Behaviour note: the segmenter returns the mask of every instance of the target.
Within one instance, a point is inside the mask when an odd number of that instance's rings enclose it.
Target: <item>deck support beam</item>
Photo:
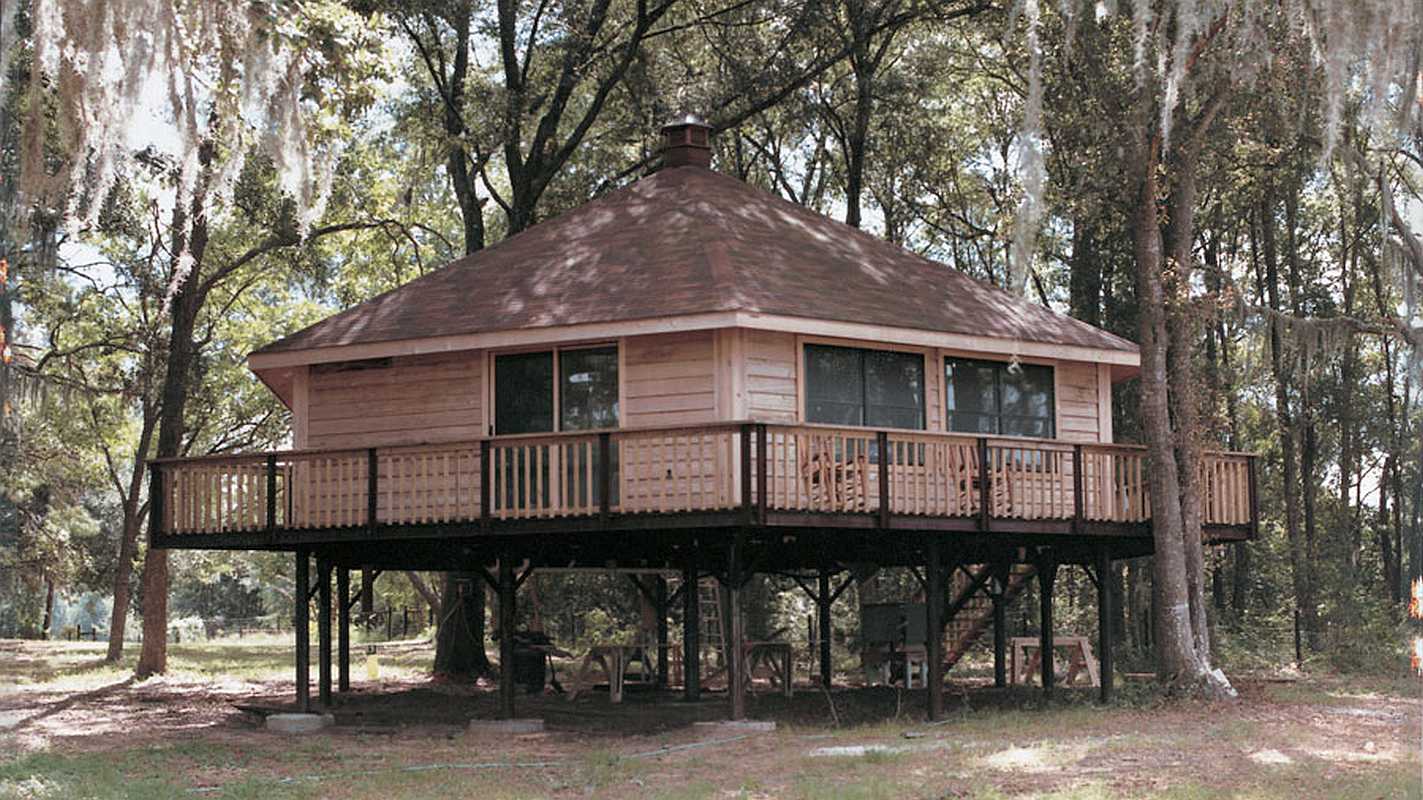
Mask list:
[[[743,580],[742,572],[744,555],[740,541],[733,541],[728,548],[727,579],[724,595],[726,601],[724,610],[727,621],[726,625],[730,641],[725,643],[725,651],[728,681],[728,692],[730,700],[730,715],[732,720],[743,720],[746,716],[746,692],[748,680],[745,672],[743,616],[740,603]]]
[[[1099,701],[1104,704],[1111,703],[1113,698],[1113,648],[1112,633],[1113,601],[1111,587],[1112,563],[1110,551],[1106,545],[1099,545],[1096,562],[1098,601],[1099,640],[1098,645],[1100,688]]]
[[[499,676],[499,692],[498,715],[500,719],[513,719],[515,714],[514,636],[516,621],[516,580],[514,570],[514,560],[508,553],[504,553],[499,560],[498,570],[500,671]]]
[[[943,650],[944,628],[943,622],[944,584],[943,567],[940,550],[940,542],[936,536],[927,541],[926,550],[925,580],[926,584],[926,653],[928,672],[927,685],[928,693],[928,719],[933,722],[942,716],[943,702]]]
[[[338,622],[338,641],[337,656],[338,660],[337,687],[339,692],[345,693],[350,691],[350,634],[351,620],[350,569],[344,566],[337,569]]]
[[[1054,639],[1053,596],[1055,580],[1058,565],[1052,552],[1044,551],[1039,554],[1038,570],[1037,574],[1040,593],[1040,640],[1039,645],[1042,687],[1044,698],[1052,697],[1055,679],[1054,664]]]
[[[818,576],[818,593],[816,597],[818,617],[819,672],[822,685],[828,690],[832,684],[833,670],[831,644],[831,608],[833,601],[830,586],[830,572],[828,567],[821,567]]]
[[[370,569],[361,569],[360,601],[360,618],[363,626],[368,626],[375,611],[374,588],[376,573]]]
[[[332,565],[325,557],[318,557],[318,602],[319,662],[318,666],[319,684],[319,703],[322,708],[329,709],[332,705],[332,589],[331,585]]]
[[[1008,582],[1011,578],[1012,563],[992,565],[993,575],[990,582],[990,598],[992,602],[993,626],[994,682],[995,688],[1004,688],[1008,685],[1007,676],[1007,623],[1006,618]]]
[[[668,681],[669,657],[669,628],[668,621],[669,607],[667,578],[660,574],[655,576],[654,593],[654,603],[657,615],[657,664],[656,687],[660,689],[666,689]]]
[[[700,700],[700,591],[695,551],[695,546],[687,552],[683,568],[683,640],[684,644],[683,661],[683,677],[684,699],[688,702],[696,702]]]
[[[294,601],[295,685],[297,711],[307,714],[310,710],[310,653],[309,620],[310,560],[309,553],[303,549],[295,552]]]

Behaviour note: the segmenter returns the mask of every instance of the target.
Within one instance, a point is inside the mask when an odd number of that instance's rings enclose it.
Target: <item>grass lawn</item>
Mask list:
[[[755,734],[688,724],[724,717],[724,701],[716,696],[697,707],[635,695],[616,708],[598,691],[570,703],[561,697],[520,698],[522,713],[545,717],[548,733],[519,736],[482,736],[465,732],[466,719],[492,715],[493,699],[487,688],[433,683],[423,677],[431,658],[427,646],[408,646],[383,653],[380,682],[365,681],[363,653],[353,668],[354,693],[337,704],[338,726],[315,736],[281,737],[266,733],[233,703],[279,704],[291,698],[290,645],[277,639],[173,647],[170,675],[141,683],[130,680],[131,665],[104,666],[102,644],[0,642],[0,798],[395,798],[399,797],[560,798],[1080,798],[1249,798],[1291,800],[1421,797],[1423,708],[1414,680],[1315,676],[1290,684],[1236,678],[1242,699],[1225,705],[1162,700],[1144,687],[1125,687],[1120,705],[1099,709],[1085,692],[1066,691],[1046,708],[1034,692],[970,689],[948,692],[949,719],[931,726],[922,720],[923,693],[890,690],[802,691],[791,701],[764,692],[752,698],[752,717],[778,720],[776,732]],[[831,725],[831,700],[842,725]]]

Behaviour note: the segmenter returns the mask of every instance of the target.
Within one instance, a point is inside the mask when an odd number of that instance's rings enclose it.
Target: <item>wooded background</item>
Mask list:
[[[1423,108],[1420,104],[1420,10],[1407,3],[1296,0],[1255,9],[1219,2],[1011,3],[927,0],[532,0],[254,4],[33,1],[0,12],[0,175],[0,402],[0,636],[57,636],[60,625],[86,620],[111,636],[110,658],[120,658],[130,618],[156,643],[178,618],[290,616],[291,559],[247,553],[144,553],[147,458],[281,447],[289,438],[289,413],[244,367],[249,350],[628,183],[656,166],[659,125],[685,111],[703,114],[716,129],[714,168],[1149,347],[1170,387],[1147,374],[1115,389],[1116,440],[1217,447],[1262,453],[1260,540],[1226,548],[1187,548],[1179,573],[1199,596],[1208,652],[1228,670],[1289,662],[1297,629],[1305,660],[1349,668],[1404,669],[1407,583],[1423,563],[1418,281],[1423,274]],[[483,593],[433,574],[382,577],[377,606],[434,607],[445,624],[437,667],[456,674],[485,671]],[[625,578],[549,576],[536,581],[541,615],[555,638],[608,637],[637,624],[637,596]],[[1123,562],[1111,578],[1129,665],[1153,666],[1152,564]],[[750,591],[750,632],[802,638],[810,608],[790,584],[768,577]],[[857,587],[837,608],[837,632],[853,643],[856,602],[908,591],[894,574]],[[1080,573],[1060,581],[1065,624],[1091,619],[1094,597]],[[162,645],[154,644],[139,672],[163,671]],[[1031,599],[1019,601],[1016,626],[1032,629]]]

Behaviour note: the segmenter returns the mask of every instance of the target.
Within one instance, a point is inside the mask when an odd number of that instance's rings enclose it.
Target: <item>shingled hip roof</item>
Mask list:
[[[1136,353],[1134,343],[991,286],[958,271],[709,169],[690,166],[664,169],[620,189],[264,347],[258,354],[568,325],[656,319],[712,312],[734,311],[867,324]]]

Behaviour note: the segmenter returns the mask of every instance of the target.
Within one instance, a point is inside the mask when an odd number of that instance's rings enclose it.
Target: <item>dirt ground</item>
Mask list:
[[[288,651],[279,643],[175,648],[170,676],[134,683],[127,668],[102,665],[102,645],[0,641],[0,797],[360,797],[963,798],[1423,798],[1423,708],[1416,680],[1313,675],[1289,679],[1234,676],[1240,700],[1214,704],[1160,698],[1149,686],[1125,685],[1117,705],[1101,709],[1087,690],[1063,690],[1047,705],[1033,689],[997,690],[970,682],[953,685],[946,694],[947,720],[926,724],[923,691],[800,688],[790,700],[763,688],[751,697],[750,717],[778,723],[771,733],[692,723],[724,720],[727,704],[720,692],[692,705],[669,693],[632,691],[622,705],[611,705],[604,690],[570,700],[552,695],[519,698],[519,714],[545,719],[545,733],[514,736],[471,734],[468,720],[494,717],[495,698],[490,687],[432,682],[420,675],[429,652],[416,645],[387,655],[380,681],[368,681],[360,658],[353,668],[353,691],[338,698],[335,727],[314,735],[286,738],[261,729],[261,717],[236,705],[282,706],[293,698]]]

